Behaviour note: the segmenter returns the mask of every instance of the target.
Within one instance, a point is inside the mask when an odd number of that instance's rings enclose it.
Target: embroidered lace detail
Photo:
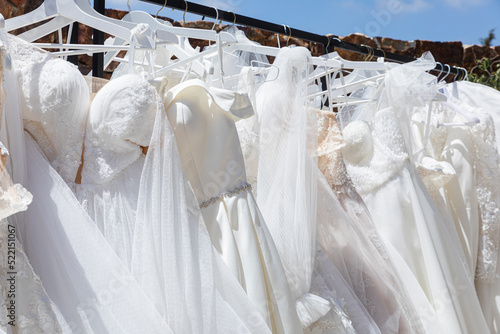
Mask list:
[[[496,269],[498,258],[498,254],[500,215],[500,190],[498,186],[500,183],[500,157],[497,149],[494,125],[491,115],[476,112],[476,115],[480,117],[480,123],[470,127],[469,130],[472,136],[475,157],[473,161],[476,174],[476,186],[481,215],[481,224],[478,259],[476,269],[476,278],[491,281],[495,279]]]
[[[211,198],[208,200],[201,203],[200,204],[200,208],[205,208],[213,204],[223,200],[225,198],[231,197],[245,191],[250,191],[252,190],[252,186],[246,182],[241,185],[233,190]]]
[[[346,158],[346,166],[357,191],[362,195],[370,193],[383,185],[401,170],[405,162],[409,157],[405,147],[405,141],[398,124],[397,116],[392,108],[388,108],[379,111],[374,115],[370,124],[373,144],[373,152],[371,156],[367,156],[365,159],[356,164],[350,164]],[[355,126],[358,121],[354,121],[346,126]],[[344,158],[347,151],[343,150]]]
[[[144,80],[134,75],[125,75],[110,82],[101,89],[94,98],[89,115],[89,119],[85,141],[84,158],[82,173],[82,183],[103,184],[110,182],[122,171],[137,160],[142,154],[141,146],[145,147],[149,146],[154,126],[155,117],[157,112],[164,112],[163,104],[154,87]]]
[[[31,128],[30,132],[38,143],[52,165],[66,182],[74,181],[81,162],[81,155],[84,138],[88,107],[90,103],[89,91],[85,80],[76,66],[61,59],[53,58],[47,53],[13,37],[11,53],[18,73],[23,100],[23,119],[39,123],[44,132]]]
[[[317,114],[318,130],[318,167],[322,172],[331,187],[342,186],[351,182],[350,178],[345,167],[342,157],[341,149],[346,146],[342,136],[342,133],[338,125],[334,114],[330,112],[318,110]],[[338,190],[343,191],[344,187],[338,187]]]
[[[241,148],[244,159],[247,181],[252,187],[252,191],[255,197],[257,197],[257,187],[258,165],[258,155],[259,157],[258,148],[259,141],[258,126],[258,121],[256,116],[253,116],[246,119],[243,119],[235,123],[240,141]]]

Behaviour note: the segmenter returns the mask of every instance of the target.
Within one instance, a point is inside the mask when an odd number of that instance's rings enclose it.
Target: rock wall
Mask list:
[[[475,45],[464,45],[460,42],[435,42],[424,40],[405,41],[382,37],[370,37],[357,33],[339,38],[352,43],[366,45],[389,52],[415,57],[419,57],[423,52],[430,51],[436,60],[444,64],[463,67],[470,71],[476,66],[476,60],[484,57],[493,58],[500,58],[500,46],[490,47]],[[44,0],[0,0],[0,12],[6,19],[26,13],[39,6]],[[265,46],[278,46],[276,34],[252,28],[238,26],[239,29],[243,30],[248,38]],[[308,47],[315,56],[323,54],[323,46],[318,44],[292,38],[287,43]],[[79,43],[91,44],[92,39],[92,29],[80,24]],[[92,68],[92,59],[89,55],[78,56],[79,68],[85,75]],[[212,29],[213,22],[203,21],[185,22],[185,27],[190,27],[206,29]],[[366,56],[343,50],[337,50],[343,58],[351,60],[364,60]],[[120,19],[125,15],[125,11],[106,9],[106,15],[113,18]],[[193,47],[199,46],[203,49],[208,43],[207,41],[191,39],[190,41]],[[56,42],[57,38],[56,33],[42,39],[43,42]],[[106,71],[105,76],[109,77],[118,64],[112,63]],[[280,34],[280,43],[283,47],[287,42],[288,37]],[[162,18],[169,21],[176,26],[181,26],[181,22],[177,22],[165,17]],[[219,31],[227,27],[227,25],[216,25],[215,30]],[[13,34],[18,34],[27,29],[20,29]],[[62,37],[66,40],[65,30]]]

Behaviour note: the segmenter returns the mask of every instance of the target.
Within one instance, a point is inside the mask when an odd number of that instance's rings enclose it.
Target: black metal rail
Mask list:
[[[289,36],[300,39],[324,45],[325,53],[332,52],[335,48],[352,51],[360,54],[371,55],[378,57],[383,57],[388,60],[400,63],[406,63],[416,60],[415,58],[384,51],[361,45],[342,41],[336,36],[329,37],[324,35],[320,35],[298,29],[292,28],[234,13],[230,11],[221,10],[221,9],[216,10],[212,7],[198,4],[182,0],[140,0],[142,1],[168,7],[211,18],[217,18],[224,21],[255,28],[278,34]],[[464,75],[463,70],[450,66],[436,66],[435,71],[448,73],[449,68],[450,74],[457,75]]]

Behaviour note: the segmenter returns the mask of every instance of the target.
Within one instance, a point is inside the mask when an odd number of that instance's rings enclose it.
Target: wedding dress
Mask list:
[[[65,146],[52,141],[61,139],[63,143],[77,141],[83,143],[84,128],[71,123],[86,119],[87,113],[80,105],[71,104],[69,109],[64,98],[85,91],[89,99],[86,81],[74,79],[73,83],[86,87],[74,87],[63,80],[59,82],[53,77],[49,87],[53,87],[52,95],[42,97],[37,108],[28,111],[41,113],[45,121],[36,126],[44,130],[38,133],[45,151],[27,134],[26,141],[27,186],[33,194],[34,200],[24,218],[26,229],[22,234],[28,247],[27,252],[35,270],[40,276],[49,296],[61,311],[64,322],[63,332],[104,333],[138,333],[143,331],[146,323],[148,331],[153,333],[190,332],[229,332],[234,329],[256,333],[267,333],[266,325],[237,284],[225,279],[228,275],[217,260],[215,266],[209,261],[215,253],[208,242],[193,245],[188,242],[192,236],[194,243],[203,238],[203,230],[197,235],[166,229],[179,223],[179,230],[182,226],[199,231],[202,225],[197,218],[186,214],[187,206],[171,202],[186,199],[168,185],[161,188],[163,193],[171,192],[170,202],[183,217],[168,215],[169,219],[145,220],[155,226],[153,237],[165,240],[165,234],[177,236],[178,244],[161,242],[156,244],[160,249],[159,255],[149,251],[151,234],[142,233],[142,241],[148,241],[145,245],[137,241],[138,249],[145,253],[137,253],[137,258],[144,261],[136,263],[132,260],[132,273],[117,256],[104,237],[95,222],[90,218],[76,198],[65,180],[53,169],[45,155],[58,155],[51,148]],[[147,169],[147,175],[157,178],[156,185],[160,185],[161,175],[170,175],[185,187],[181,177],[172,173],[182,173],[181,163],[168,149],[176,146],[171,144],[164,147],[160,144],[173,136],[173,132],[163,132],[155,137],[154,160],[158,158],[161,148],[169,159],[161,169]],[[73,182],[77,173],[79,164],[73,164],[71,159],[63,159],[70,166],[60,165],[60,171],[65,171],[69,183]],[[22,59],[45,60],[38,49],[18,47]],[[23,96],[38,96],[38,85],[23,85]],[[82,151],[76,146],[70,157],[81,161]],[[180,280],[174,268],[193,274]],[[28,66],[40,66],[36,61],[24,63],[20,61],[17,65]],[[9,136],[23,131],[10,126]],[[144,208],[149,197],[137,202],[139,207]],[[180,252],[183,244],[189,251],[182,257]],[[161,195],[149,190],[150,195],[161,200]],[[178,257],[178,263],[174,265],[166,260]],[[41,82],[45,82],[48,73],[42,71]],[[29,68],[23,68],[21,73],[30,74]],[[168,320],[164,311],[169,302]],[[163,129],[169,123],[163,117]],[[212,270],[217,270],[217,276],[210,276]],[[59,63],[62,68],[68,67],[67,63]],[[171,275],[161,276],[160,270]],[[190,223],[182,224],[183,219],[188,219]],[[148,275],[154,271],[158,272],[157,276]],[[228,306],[227,300],[231,300],[233,307]],[[53,71],[64,77],[64,72]],[[226,284],[215,288],[213,284]],[[155,117],[164,113],[156,112]],[[155,110],[161,110],[157,104]],[[78,138],[61,138],[65,136]],[[66,105],[63,109],[59,104]]]
[[[0,332],[31,333],[62,333],[56,314],[58,311],[56,307],[50,300],[45,291],[40,279],[34,271],[16,235],[18,225],[6,219],[19,212],[25,211],[32,200],[32,195],[18,183],[14,185],[7,171],[7,166],[9,155],[7,148],[0,141],[0,290]],[[5,49],[8,44],[5,33],[0,32],[0,77],[2,81],[0,85],[0,99],[2,124],[0,134],[3,140],[11,140],[6,134],[6,121],[5,113],[16,113],[20,110],[11,108],[13,103],[18,102],[16,96],[6,95],[12,92],[12,87],[8,87],[6,92],[5,86],[16,85],[11,69],[4,66],[6,57],[10,57]]]
[[[189,80],[168,91],[164,97],[168,118],[175,133],[183,165],[198,200],[211,241],[242,286],[252,301],[262,314],[273,333],[299,333],[301,329],[279,257],[271,237],[250,190],[250,186],[246,181],[243,158],[234,121],[253,115],[253,109],[247,96],[215,88],[209,88],[201,80]]]
[[[200,213],[189,185],[183,173],[174,138],[164,114],[164,108],[154,87],[136,75],[124,75],[107,83],[95,96],[89,113],[82,172],[82,183],[74,185],[77,196],[117,254],[130,269],[158,310],[163,315],[174,332],[184,333],[227,332],[233,327],[255,332],[266,332],[264,322],[255,316],[242,290],[236,283],[232,283],[224,269],[215,259],[211,244],[202,224]],[[143,154],[143,147],[148,147],[147,156]],[[250,323],[251,316],[256,323]]]
[[[402,280],[420,312],[426,332],[467,333],[487,333],[488,329],[476,295],[473,283],[469,277],[466,262],[455,230],[441,216],[413,165],[409,161],[410,118],[413,107],[420,106],[423,101],[429,101],[436,94],[435,77],[424,72],[435,65],[433,61],[424,57],[416,62],[398,66],[387,72],[382,93],[376,99],[378,107],[374,110],[372,105],[354,121],[348,124],[343,130],[346,147],[342,150],[348,171],[358,191],[363,198],[381,234],[390,245],[389,249],[396,264]],[[429,328],[436,320],[434,314],[422,314],[427,311],[426,298],[437,315],[442,329]],[[397,262],[398,255],[412,272],[405,270],[405,266]],[[419,286],[415,286],[414,281],[418,281]]]
[[[267,76],[271,79],[263,83],[257,92],[256,115],[253,122],[239,127],[247,170],[256,177],[258,204],[263,206],[263,214],[271,229],[284,263],[289,285],[296,300],[296,305],[304,327],[308,327],[306,332],[338,333],[355,331],[359,333],[380,333],[379,329],[338,268],[326,254],[327,250],[335,253],[333,245],[316,242],[316,227],[319,234],[326,232],[320,230],[320,226],[334,226],[342,212],[341,208],[317,167],[315,157],[317,144],[315,114],[309,112],[305,97],[308,89],[306,78],[310,72],[310,53],[304,48],[282,48]],[[329,301],[330,310],[324,308],[324,301],[317,297]],[[342,326],[338,326],[335,318],[343,319]],[[330,229],[327,232],[338,233]]]
[[[318,110],[318,140],[319,144],[318,159],[318,165],[328,183],[337,196],[340,203],[350,219],[352,228],[359,240],[355,245],[356,251],[349,251],[346,243],[343,252],[351,253],[345,257],[350,260],[345,264],[364,262],[365,270],[358,272],[347,269],[357,294],[383,332],[422,332],[420,321],[412,303],[399,278],[385,245],[374,224],[366,206],[361,197],[357,192],[348,174],[343,160],[341,151],[345,144],[335,116],[333,112]],[[389,321],[392,317],[393,324]]]
[[[155,99],[154,88],[145,81],[140,79],[136,76],[126,75],[110,82],[103,86],[93,99],[88,116],[80,184],[72,184],[76,195],[85,210],[97,225],[108,242],[123,262],[130,268],[132,259],[132,245],[137,206],[137,198],[139,191],[140,179],[145,157],[140,147],[148,147],[152,134],[158,103]]]
[[[465,125],[466,119],[459,113],[445,104],[436,104],[432,110],[432,118],[435,119],[434,124],[456,124],[452,126],[437,127],[431,125],[426,148],[436,160],[448,162],[456,173],[445,182],[437,173],[426,173],[426,185],[437,203],[443,203],[445,208],[450,211],[459,234],[469,267],[471,279],[475,279],[475,285],[484,314],[491,330],[495,331],[493,324],[497,307],[491,303],[495,296],[496,274],[498,264],[498,240],[500,217],[498,209],[500,202],[500,193],[496,186],[500,181],[500,157],[497,150],[494,123],[489,109],[482,108],[480,104],[471,104],[465,95],[463,101],[460,93],[449,98],[454,108],[478,117],[480,123]],[[456,88],[450,85],[450,89]]]
[[[80,131],[75,131],[75,127],[53,129],[49,122],[36,124],[44,150],[27,133],[23,136],[22,123],[14,118],[22,119],[21,108],[24,104],[24,110],[47,120],[54,120],[54,127],[69,124],[68,120],[85,120],[87,111],[77,104],[67,103],[74,93],[89,92],[84,79],[71,81],[81,87],[67,86],[68,81],[64,79],[68,69],[67,64],[59,62],[61,69],[52,73],[46,71],[34,72],[33,68],[40,66],[47,60],[45,53],[11,36],[14,69],[20,76],[20,92],[10,91],[8,100],[13,101],[10,106],[19,108],[8,109],[7,128],[2,128],[2,138],[8,138],[9,151],[24,150],[17,158],[25,158],[13,162],[12,167],[20,174],[16,166],[26,166],[26,174],[16,176],[25,179],[26,186],[33,195],[33,201],[26,212],[14,215],[13,223],[17,225],[23,246],[36,274],[40,277],[48,296],[60,312],[56,315],[64,333],[134,333],[141,332],[144,327],[135,317],[142,318],[152,332],[172,333],[170,329],[127,269],[109,246],[95,224],[84,211],[66,183],[52,166],[46,156],[51,155],[54,161],[67,161],[69,166],[56,164],[70,181],[76,176],[78,164],[74,164],[72,159],[78,160],[82,153],[75,149],[69,157],[59,158],[53,147],[65,148],[65,144],[73,140],[83,143]],[[37,80],[28,85],[23,76],[31,73],[39,73],[37,78],[51,94],[41,97]],[[26,102],[20,103],[25,96],[40,97],[35,107],[26,109]],[[11,77],[7,87],[18,87],[17,78]],[[64,144],[51,142],[54,138],[62,140]],[[65,134],[78,139],[62,138]],[[71,115],[76,112],[86,115]],[[82,75],[76,70],[75,75]],[[60,75],[63,79],[59,82]]]

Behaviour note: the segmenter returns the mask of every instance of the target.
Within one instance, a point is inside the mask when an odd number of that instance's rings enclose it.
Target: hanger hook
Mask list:
[[[450,74],[451,70],[451,69],[450,65],[446,64],[444,66],[448,68],[448,70],[446,74],[440,81],[440,82],[444,81],[449,74]]]
[[[288,46],[290,38],[291,38],[291,34],[292,32],[290,26],[287,25],[289,33],[287,40],[287,46]]]
[[[451,68],[455,69],[457,73],[454,73],[453,76],[453,82],[455,82],[456,81],[458,76],[462,74],[461,73],[459,69],[455,66],[451,66]]]
[[[155,19],[157,19],[160,12],[166,7],[167,3],[168,0],[165,0],[164,4],[158,11],[155,16]],[[130,11],[130,6],[129,9]]]
[[[462,81],[467,80],[468,78],[468,72],[466,68],[462,67],[463,71],[464,71],[464,75],[462,79]]]
[[[437,76],[437,80],[439,81],[439,76],[441,75],[444,68],[442,64],[440,62],[436,62],[436,66],[439,65],[440,67],[439,71],[438,69],[439,72]]]
[[[280,34],[277,33],[276,36],[277,36],[277,40],[278,48],[281,48],[280,39]],[[284,32],[286,35],[287,31],[287,26],[284,24],[282,24],[282,25],[284,29]]]
[[[233,15],[233,19],[234,17],[233,22],[233,27],[235,25],[236,19],[236,14],[234,12],[230,11],[228,11],[228,13],[232,13]]]
[[[186,5],[185,10],[183,14],[183,22],[182,26],[184,27],[186,21],[185,20],[185,16],[188,9],[188,4],[186,0],[184,0],[185,4]]]
[[[368,50],[368,54],[364,61],[371,61],[372,57],[373,48],[372,47],[368,45],[362,44],[362,46],[366,47]]]
[[[325,35],[326,36],[328,40],[326,48],[326,50],[325,50],[328,55],[329,50],[329,46],[331,42],[331,36]]]
[[[216,12],[216,17],[213,25],[211,30],[214,30],[215,27],[218,19],[219,18],[219,14],[218,9],[214,6],[212,6]]]
[[[377,49],[382,52],[384,56],[384,61],[386,57],[386,54],[384,50],[382,49]]]

